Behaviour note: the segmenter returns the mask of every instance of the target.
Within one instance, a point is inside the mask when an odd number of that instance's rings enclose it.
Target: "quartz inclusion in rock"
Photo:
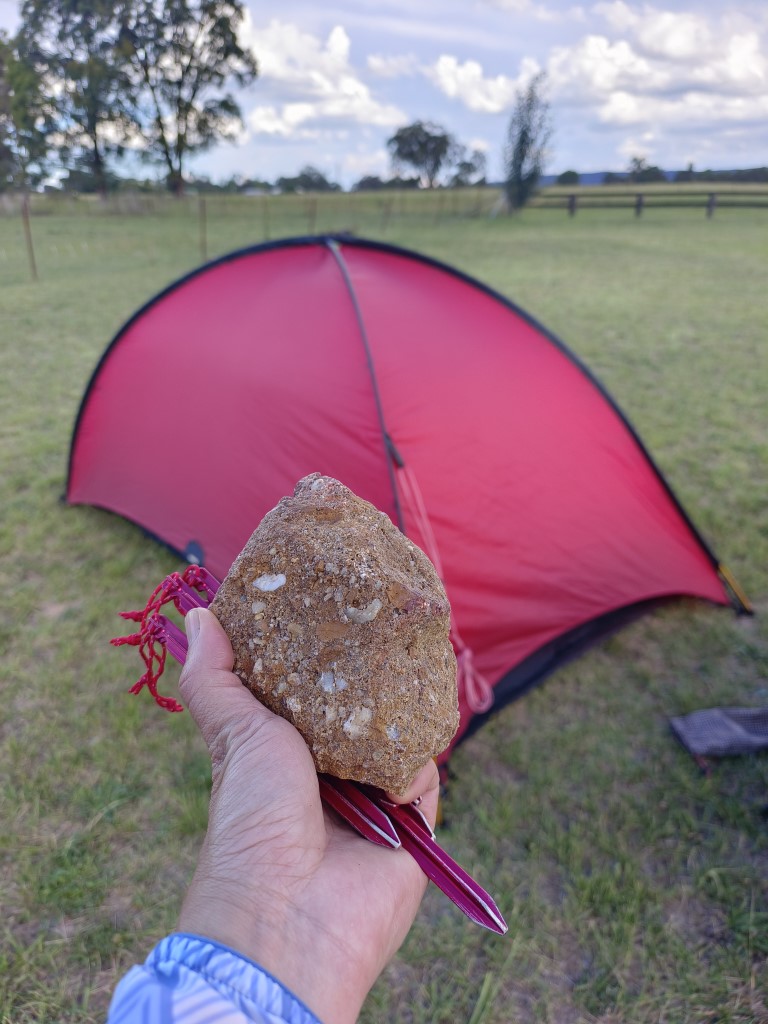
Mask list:
[[[307,742],[319,771],[376,786],[395,793],[404,791],[424,764],[447,747],[458,726],[456,662],[449,636],[450,610],[444,588],[429,558],[400,532],[386,516],[335,479],[315,473],[298,482],[293,497],[285,497],[261,522],[228,573],[211,606],[233,642],[236,672],[262,703],[294,724]]]

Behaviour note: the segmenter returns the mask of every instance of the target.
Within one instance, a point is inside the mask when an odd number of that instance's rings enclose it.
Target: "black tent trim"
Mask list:
[[[680,594],[637,601],[592,619],[562,634],[537,650],[500,678],[493,688],[494,702],[488,711],[474,715],[459,740],[457,746],[475,732],[499,710],[523,696],[542,682],[546,677],[578,657],[595,644],[609,637],[650,612],[686,599],[689,595]]]

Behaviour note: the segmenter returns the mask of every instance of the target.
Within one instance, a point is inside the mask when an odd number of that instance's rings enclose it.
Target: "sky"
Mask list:
[[[367,173],[387,177],[392,171],[386,141],[398,128],[417,120],[432,121],[469,147],[485,151],[490,179],[502,178],[505,138],[516,95],[538,71],[545,71],[553,129],[546,172],[625,170],[636,155],[667,170],[765,166],[768,162],[768,0],[661,0],[657,3],[613,0],[585,3],[553,0],[286,0],[248,3],[241,39],[253,49],[261,69],[254,86],[237,94],[245,123],[236,143],[223,143],[195,160],[189,169],[218,181],[235,175],[272,181],[310,164],[347,188]],[[17,21],[18,0],[0,0],[0,26],[12,30]]]

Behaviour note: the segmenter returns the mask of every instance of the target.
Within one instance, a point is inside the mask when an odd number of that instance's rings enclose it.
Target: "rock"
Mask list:
[[[447,747],[458,726],[456,659],[449,639],[450,607],[442,584],[429,558],[394,526],[389,518],[334,479],[315,473],[298,482],[293,497],[286,497],[266,515],[234,563],[211,606],[230,637],[235,654],[235,671],[261,702],[294,724],[310,747],[318,771],[370,784],[395,793],[404,792],[420,768]]]

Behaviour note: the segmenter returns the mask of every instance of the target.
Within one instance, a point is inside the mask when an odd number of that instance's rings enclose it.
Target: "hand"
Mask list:
[[[371,986],[406,937],[424,893],[427,879],[407,852],[380,848],[361,838],[321,804],[315,767],[303,738],[291,724],[265,708],[232,672],[233,654],[228,638],[213,614],[201,608],[186,615],[190,651],[180,681],[181,692],[211,753],[213,781],[208,828],[194,877],[181,909],[180,930],[215,939],[253,959],[280,980],[326,1024],[346,1024],[355,1020]],[[438,794],[438,771],[432,762],[425,767],[405,794],[391,798],[403,803],[422,795],[420,808],[434,826]]]

